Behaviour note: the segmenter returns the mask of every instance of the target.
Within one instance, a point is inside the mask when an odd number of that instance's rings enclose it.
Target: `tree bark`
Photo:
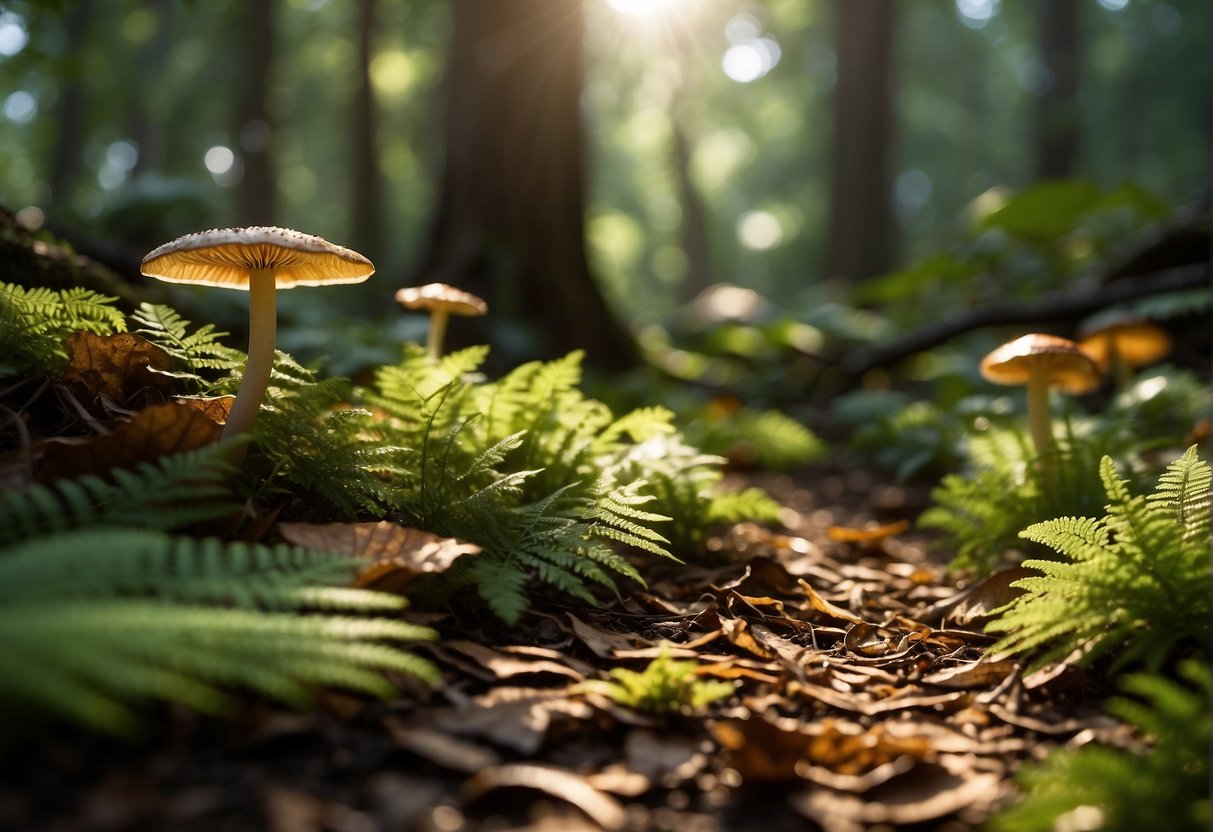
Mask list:
[[[1037,98],[1035,110],[1035,172],[1038,179],[1063,178],[1074,175],[1079,149],[1078,108],[1078,86],[1080,66],[1079,8],[1078,0],[1038,0],[1037,9],[1039,28],[1040,58],[1046,73],[1046,85]]]
[[[891,207],[891,129],[892,122],[891,75],[894,41],[894,6],[890,0],[840,0],[836,5],[838,17],[837,52],[837,83],[834,95],[834,114],[829,225],[825,271],[829,277],[863,278],[883,273],[891,267],[893,250],[893,221]]]
[[[521,320],[532,326],[539,340],[533,351],[541,357],[552,357],[577,348],[585,349],[587,362],[613,370],[636,364],[635,344],[611,314],[589,268],[584,240],[585,144],[579,109],[583,72],[583,13],[580,0],[454,0],[452,44],[446,82],[446,156],[437,207],[428,243],[415,269],[413,282],[439,281],[456,284],[487,298],[491,314]],[[455,341],[474,321],[451,331]]]
[[[243,63],[234,80],[236,151],[244,166],[243,177],[237,189],[236,215],[241,223],[247,225],[273,225],[277,208],[276,179],[272,158],[273,122],[267,107],[274,56],[274,0],[246,0],[240,5],[243,14],[238,15],[237,38],[238,46],[233,52]]]
[[[383,231],[382,193],[378,162],[378,149],[376,139],[377,116],[370,74],[370,64],[373,57],[373,34],[376,28],[377,0],[358,0],[356,40],[358,51],[358,73],[354,94],[352,144],[352,226],[349,237],[353,246],[374,261],[382,255]]]

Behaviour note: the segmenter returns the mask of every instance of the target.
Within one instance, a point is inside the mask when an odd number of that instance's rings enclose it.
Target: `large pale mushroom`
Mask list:
[[[275,354],[276,328],[276,290],[290,287],[362,282],[374,273],[374,266],[366,257],[318,237],[276,227],[250,227],[208,230],[183,236],[151,251],[141,263],[142,274],[169,282],[212,286],[249,291],[249,336],[248,359],[236,398],[221,436],[225,439],[251,431],[268,385]]]
[[[467,317],[485,315],[487,311],[487,303],[477,296],[443,283],[432,283],[417,287],[400,288],[395,297],[398,303],[408,309],[430,311],[430,326],[427,338],[427,350],[432,357],[437,358],[441,356],[447,322],[451,314]]]
[[[1070,340],[1049,334],[1034,333],[1022,336],[995,349],[984,358],[980,367],[983,377],[992,382],[1005,385],[1027,385],[1027,410],[1031,437],[1038,457],[1045,459],[1052,445],[1051,421],[1049,407],[1049,389],[1055,387],[1071,394],[1087,392],[1099,384],[1101,372],[1092,359]]]

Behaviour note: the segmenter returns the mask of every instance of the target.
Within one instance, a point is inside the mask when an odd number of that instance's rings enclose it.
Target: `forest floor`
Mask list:
[[[782,530],[741,524],[713,542],[717,565],[688,566],[654,560],[643,565],[650,582],[594,609],[547,600],[510,630],[476,608],[413,617],[441,632],[440,641],[415,648],[442,668],[443,682],[432,689],[404,679],[393,702],[324,693],[315,712],[295,712],[248,700],[223,720],[162,705],[145,740],[126,743],[68,729],[34,728],[0,758],[0,829],[52,832],[135,830],[330,830],[334,832],[504,830],[679,830],[683,832],[976,828],[1014,794],[1012,775],[1019,764],[1063,743],[1128,741],[1084,691],[1087,677],[1065,664],[1033,674],[988,654],[981,616],[1007,600],[1013,569],[967,585],[946,573],[947,552],[932,553],[912,522],[927,501],[926,489],[895,486],[890,476],[834,464],[816,465],[794,475],[733,473],[739,484],[760,484],[787,506]],[[669,642],[674,658],[696,658],[702,677],[734,683],[734,695],[696,710],[656,716],[626,707],[581,684],[619,666],[642,670]]]

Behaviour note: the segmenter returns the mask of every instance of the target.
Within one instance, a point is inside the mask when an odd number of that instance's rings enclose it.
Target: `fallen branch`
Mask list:
[[[959,335],[989,326],[1044,323],[1075,320],[1116,304],[1151,296],[1211,286],[1209,263],[1197,263],[1107,284],[1074,288],[1042,295],[1030,300],[1014,300],[977,308],[966,314],[922,327],[881,346],[865,350],[856,350],[839,361],[844,373],[855,376],[877,367],[884,367],[941,344]]]

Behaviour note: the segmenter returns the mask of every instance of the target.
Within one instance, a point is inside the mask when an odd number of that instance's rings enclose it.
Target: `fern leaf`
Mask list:
[[[25,490],[0,493],[0,544],[25,538],[49,531],[97,525],[138,526],[163,530],[170,530],[226,515],[235,507],[226,481],[234,471],[224,458],[228,445],[216,444],[194,451],[161,457],[154,462],[143,462],[135,470],[113,469],[106,480],[92,475],[73,480],[60,480],[48,486],[34,485]]]
[[[1026,592],[1002,610],[986,629],[1004,635],[992,649],[1024,653],[1047,647],[1038,665],[1082,647],[1087,663],[1098,655],[1117,650],[1116,666],[1141,660],[1149,667],[1159,667],[1175,644],[1188,639],[1201,643],[1207,638],[1210,603],[1207,591],[1210,572],[1208,554],[1209,468],[1192,449],[1172,465],[1150,497],[1133,496],[1107,456],[1101,462],[1100,470],[1108,498],[1107,513],[1103,519],[1064,517],[1036,524],[1023,531],[1023,536],[1054,549],[1064,558],[1059,561],[1029,560],[1024,565],[1042,572],[1043,577],[1021,579],[1014,584]]]

